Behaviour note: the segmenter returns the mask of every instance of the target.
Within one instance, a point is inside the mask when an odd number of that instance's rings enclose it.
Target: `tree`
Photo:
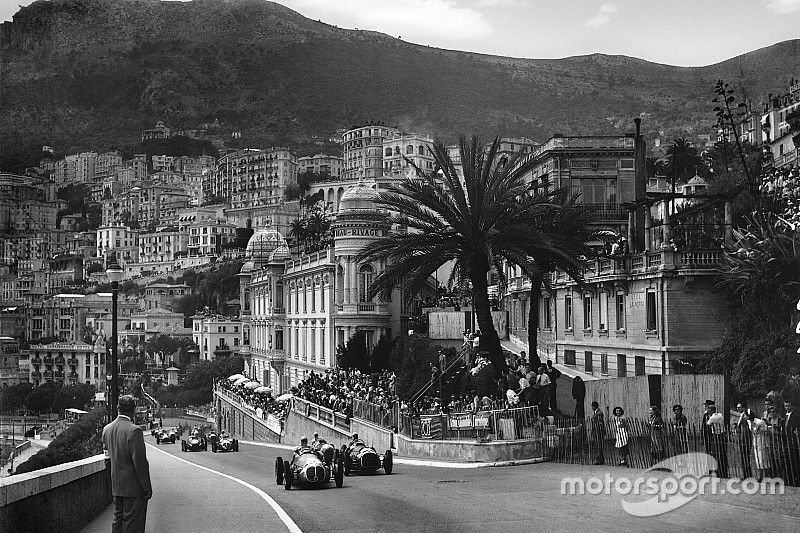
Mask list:
[[[377,202],[391,213],[387,222],[407,227],[409,231],[392,233],[369,244],[358,257],[359,262],[374,262],[385,266],[368,291],[370,298],[380,293],[387,295],[396,287],[402,287],[407,298],[411,298],[430,282],[431,275],[446,263],[453,261],[452,279],[462,284],[471,283],[482,347],[488,351],[496,373],[506,372],[507,366],[492,318],[487,277],[492,267],[502,277],[502,260],[519,267],[529,276],[542,276],[550,264],[561,264],[573,279],[582,279],[583,262],[559,241],[560,236],[550,234],[549,227],[539,227],[538,221],[561,209],[567,196],[563,191],[547,194],[534,194],[524,180],[533,165],[532,159],[523,159],[519,152],[506,160],[498,155],[500,143],[498,138],[487,147],[476,137],[469,140],[461,136],[459,146],[461,166],[458,170],[443,143],[435,140],[432,151],[438,172],[429,173],[415,166],[418,176],[406,179],[386,192],[379,192]]]
[[[299,218],[297,218],[290,222],[289,236],[292,237],[297,247],[297,252],[299,255],[300,246],[306,237],[306,232],[305,225],[304,221]]]
[[[690,141],[685,138],[676,138],[670,144],[666,152],[666,162],[665,169],[672,184],[672,192],[675,192],[677,182],[686,182],[693,176],[702,163],[697,150]]]

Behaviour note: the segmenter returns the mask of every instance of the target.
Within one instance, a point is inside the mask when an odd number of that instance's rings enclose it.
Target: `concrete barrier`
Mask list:
[[[473,441],[438,441],[418,439],[411,439],[402,435],[396,435],[397,449],[398,456],[425,459],[447,460],[461,462],[485,462],[489,463],[543,458],[542,439],[537,439],[480,443]]]
[[[215,394],[215,400],[217,407],[217,420],[216,424],[219,431],[224,430],[232,436],[238,439],[260,442],[282,442],[281,434],[275,432],[268,427],[266,421],[262,420],[245,410],[228,398],[219,394]]]
[[[321,438],[334,445],[338,448],[349,441],[349,432],[321,421],[311,419],[291,410],[287,416],[285,423],[285,430],[284,443],[299,445],[301,436],[306,436],[312,441],[313,435],[316,431]]]
[[[6,478],[0,479],[0,531],[6,532],[27,531],[47,531],[74,532],[79,531],[106,508],[112,501],[110,469],[103,454],[89,458]]]

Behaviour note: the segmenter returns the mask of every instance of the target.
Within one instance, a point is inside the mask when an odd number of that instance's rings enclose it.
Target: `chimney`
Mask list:
[[[635,118],[634,120],[636,128],[636,136],[637,140],[639,138],[641,134],[640,135],[641,122],[641,118]]]

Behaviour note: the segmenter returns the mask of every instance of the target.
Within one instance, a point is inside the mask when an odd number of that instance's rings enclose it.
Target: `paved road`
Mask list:
[[[561,496],[560,489],[562,477],[631,473],[623,469],[550,464],[476,469],[435,468],[396,463],[394,475],[353,476],[346,478],[342,489],[284,491],[274,480],[273,467],[277,455],[287,456],[289,451],[241,443],[240,453],[181,452],[179,444],[156,446],[148,435],[148,451],[155,490],[148,517],[148,531],[288,531],[271,506],[249,488],[193,465],[200,465],[235,477],[267,493],[288,515],[302,532],[356,531],[503,532],[525,530],[640,531],[644,529],[662,531],[794,530],[800,518],[800,490],[787,488],[785,496],[702,496],[675,511],[649,519],[632,517],[622,510],[619,496]],[[111,514],[108,510],[84,531],[110,531]]]

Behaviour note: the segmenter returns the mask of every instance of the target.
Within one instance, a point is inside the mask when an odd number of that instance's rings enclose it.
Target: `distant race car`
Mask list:
[[[174,428],[169,428],[163,429],[154,430],[154,435],[157,444],[168,443],[174,444],[177,440],[177,430]]]
[[[340,488],[343,484],[343,466],[342,457],[339,450],[334,449],[330,462],[326,462],[321,453],[309,447],[305,447],[294,453],[291,462],[278,457],[275,464],[275,472],[277,484],[283,484],[286,490],[290,490],[293,485],[300,487],[325,487],[333,478],[336,488]]]
[[[343,444],[341,451],[343,457],[344,469],[344,475],[348,476],[352,473],[373,473],[382,468],[386,474],[391,474],[393,469],[393,458],[391,450],[387,450],[383,455],[378,454],[374,447],[367,447],[363,441],[359,439],[348,446]]]
[[[227,435],[216,438],[212,443],[212,453],[222,452],[226,452],[230,451],[237,452],[239,451],[239,444],[238,439],[233,438]]]
[[[205,436],[198,431],[193,431],[187,439],[181,441],[181,448],[183,452],[192,451],[206,451],[208,447],[208,443]]]

